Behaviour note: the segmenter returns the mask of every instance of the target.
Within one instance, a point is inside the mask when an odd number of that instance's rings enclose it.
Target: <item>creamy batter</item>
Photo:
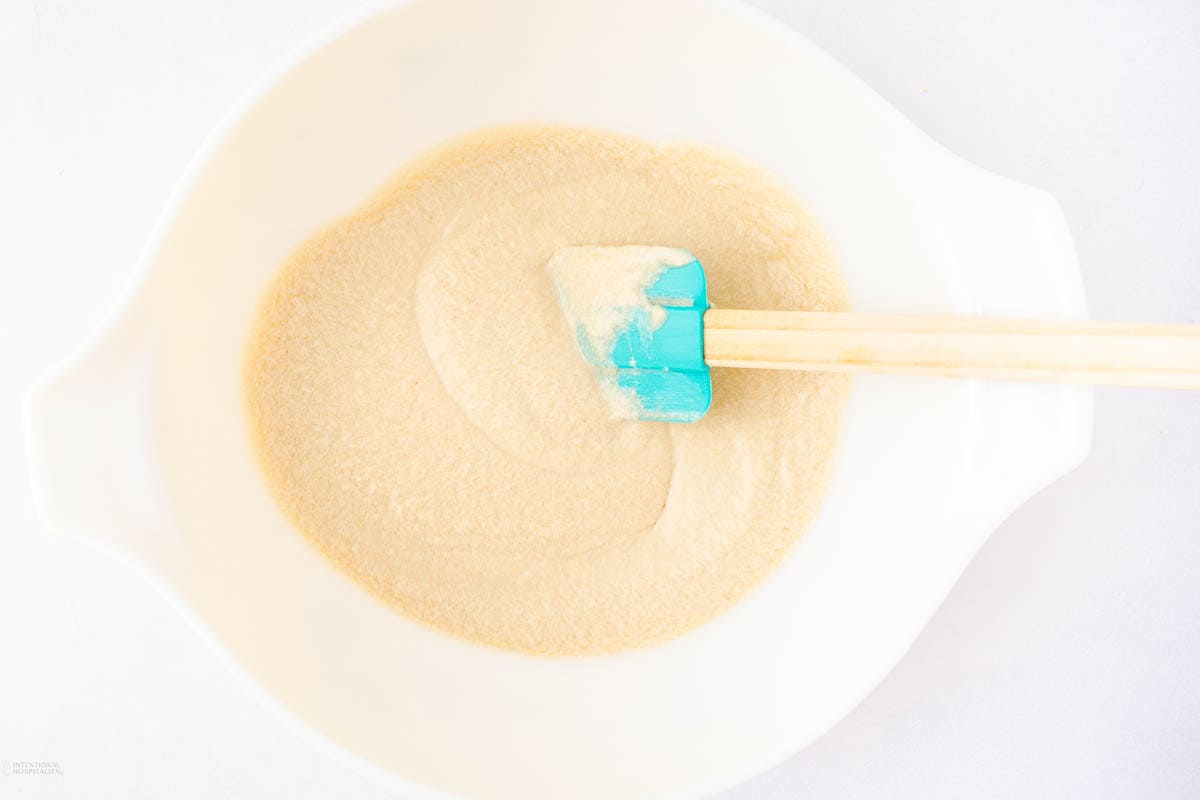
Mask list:
[[[645,292],[666,269],[693,261],[693,256],[685,250],[658,246],[628,245],[620,247],[572,246],[557,251],[549,260],[547,269],[555,283],[567,322],[593,353],[602,354],[610,350],[619,332],[627,327],[635,313],[641,311],[650,322],[649,327],[652,331],[666,318],[663,307],[650,303]]]
[[[666,321],[667,313],[663,306],[651,303],[646,292],[666,269],[690,263],[695,258],[685,250],[660,246],[627,245],[618,247],[570,246],[557,251],[548,261],[547,270],[554,283],[569,329],[574,331],[585,356],[593,366],[595,375],[613,417],[620,419],[643,419],[642,405],[635,394],[619,386],[616,367],[606,358],[621,332],[627,329],[636,315],[641,314],[649,331],[655,330]]]
[[[541,655],[604,654],[661,642],[686,633],[729,607],[777,567],[813,516],[826,486],[848,383],[844,376],[773,371],[713,370],[715,405],[701,423],[682,425],[614,420],[565,320],[545,265],[562,246],[655,243],[687,250],[704,263],[713,306],[837,311],[846,307],[846,292],[829,245],[812,219],[783,186],[751,164],[711,150],[684,144],[656,145],[613,134],[561,128],[524,127],[483,132],[446,145],[406,169],[356,213],[315,236],[289,259],[266,295],[253,332],[245,369],[246,399],[254,444],[272,494],[296,527],[332,562],[396,609],[445,632],[494,646]]]

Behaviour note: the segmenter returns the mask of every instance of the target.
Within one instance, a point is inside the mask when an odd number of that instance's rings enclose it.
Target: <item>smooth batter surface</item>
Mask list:
[[[682,425],[614,420],[562,314],[545,264],[561,246],[654,243],[688,250],[705,265],[713,306],[837,311],[846,307],[846,292],[829,245],[787,189],[742,160],[690,145],[656,145],[616,135],[575,129],[526,127],[487,131],[450,143],[411,166],[351,217],[316,235],[288,260],[266,296],[253,332],[244,376],[253,441],[270,488],[285,514],[332,562],[402,612],[448,633],[503,648],[543,655],[603,654],[656,643],[684,634],[729,607],[778,566],[815,512],[827,482],[848,382],[844,376],[745,370],[713,370],[715,405],[701,423]]]

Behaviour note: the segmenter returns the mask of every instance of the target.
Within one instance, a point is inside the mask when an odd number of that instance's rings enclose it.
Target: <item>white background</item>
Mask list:
[[[18,398],[28,381],[97,326],[129,278],[142,242],[191,153],[224,110],[262,69],[357,6],[345,0],[0,0],[0,673],[0,760],[58,760],[65,777],[0,776],[0,798],[394,798],[395,793],[357,774],[256,704],[157,594],[132,571],[75,543],[43,535],[33,515],[23,457]],[[1099,393],[1094,453],[1084,466],[1018,511],[991,539],[907,657],[868,700],[820,742],[773,771],[721,796],[723,800],[814,798],[1192,798],[1200,792],[1200,394],[1106,390]],[[1099,317],[1200,323],[1200,3],[1195,0],[913,0],[760,0],[759,4],[828,49],[934,137],[987,169],[1050,189],[1063,203],[1077,241],[1093,313]]]

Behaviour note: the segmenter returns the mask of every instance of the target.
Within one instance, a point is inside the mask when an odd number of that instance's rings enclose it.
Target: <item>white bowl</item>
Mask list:
[[[844,265],[857,310],[1082,317],[1086,313],[1076,259],[1060,210],[1046,193],[987,174],[945,152],[830,58],[791,30],[740,6],[690,0],[565,3],[560,0],[420,0],[381,13],[329,38],[273,78],[212,141],[184,181],[145,257],[145,281],[106,334],[30,392],[28,418],[36,498],[47,523],[108,545],[139,563],[277,704],[364,763],[382,768],[416,797],[632,798],[700,796],[750,776],[811,742],[863,698],[905,651],[989,533],[1023,500],[1080,462],[1090,445],[1091,395],[1089,389],[894,378],[859,379],[851,395],[833,486],[818,518],[776,575],[725,615],[673,643],[611,657],[547,660],[495,651],[440,635],[389,610],[321,559],[277,511],[250,456],[240,398],[239,368],[255,304],[280,263],[310,232],[348,212],[411,157],[453,135],[495,123],[538,120],[604,127],[648,138],[702,141],[749,156],[785,180],[827,227]]]

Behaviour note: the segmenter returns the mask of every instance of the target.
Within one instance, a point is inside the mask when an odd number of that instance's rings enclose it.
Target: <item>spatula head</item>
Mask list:
[[[648,421],[688,423],[700,420],[710,407],[712,393],[710,373],[703,356],[703,316],[708,307],[705,276],[700,262],[685,251],[668,248],[635,246],[631,247],[571,247],[558,251],[547,266],[555,283],[563,310],[574,330],[582,355],[592,364],[615,416]]]

